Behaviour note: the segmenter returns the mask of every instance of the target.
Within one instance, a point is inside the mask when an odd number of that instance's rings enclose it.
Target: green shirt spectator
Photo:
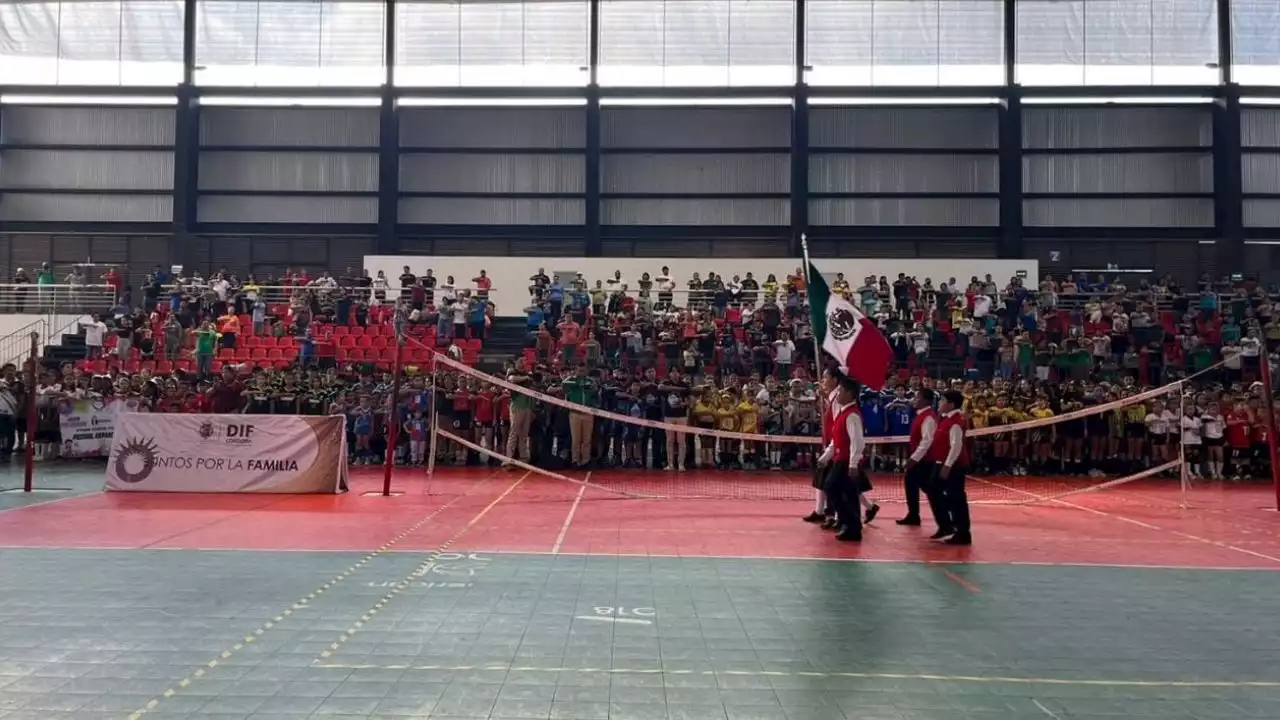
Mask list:
[[[213,354],[218,336],[217,331],[201,329],[195,332],[195,350],[197,354]]]
[[[575,376],[564,380],[562,384],[566,398],[569,402],[590,407],[594,406],[597,394],[594,382],[591,378],[584,376]]]

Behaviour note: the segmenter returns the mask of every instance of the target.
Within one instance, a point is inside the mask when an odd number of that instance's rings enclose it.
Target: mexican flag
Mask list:
[[[893,352],[885,337],[877,326],[850,302],[831,292],[821,273],[813,264],[809,262],[808,295],[813,333],[823,350],[839,362],[842,372],[873,390],[882,390],[893,362]]]

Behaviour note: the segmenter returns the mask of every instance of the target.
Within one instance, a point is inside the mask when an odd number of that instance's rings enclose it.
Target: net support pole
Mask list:
[[[1178,452],[1180,487],[1180,505],[1185,508],[1188,504],[1189,469],[1187,464],[1186,455],[1185,435],[1182,429],[1182,425],[1185,414],[1185,390],[1180,382],[1176,387],[1178,394],[1178,417],[1175,431],[1179,440],[1178,447]]]
[[[433,481],[434,471],[436,462],[437,444],[439,426],[438,421],[438,405],[437,382],[438,366],[434,350],[429,357],[431,369],[430,392],[430,435],[428,441],[427,475],[428,485]]]
[[[35,447],[34,437],[37,425],[36,410],[36,398],[39,333],[34,331],[30,335],[30,344],[26,382],[27,386],[26,406],[27,426],[25,446],[24,492],[29,493],[33,491],[34,473]]]
[[[1264,350],[1261,354],[1260,369],[1264,395],[1263,401],[1265,408],[1268,436],[1268,448],[1270,467],[1275,493],[1276,509],[1280,512],[1280,466],[1280,453],[1278,449],[1276,433],[1277,429],[1277,424],[1274,410],[1275,402],[1274,396],[1270,353]]]
[[[391,488],[399,428],[399,408],[402,367],[403,336],[397,331],[395,342],[396,346],[394,361],[390,411],[388,415],[387,438],[384,467],[383,497],[391,496]]]

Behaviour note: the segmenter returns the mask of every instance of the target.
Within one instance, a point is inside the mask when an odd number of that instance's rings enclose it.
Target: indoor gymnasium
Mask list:
[[[1276,608],[1280,588],[1280,491],[1274,377],[1280,370],[1280,50],[1280,11],[1259,0],[5,0],[0,13],[0,720],[402,718],[442,720],[1227,720],[1280,717]]]

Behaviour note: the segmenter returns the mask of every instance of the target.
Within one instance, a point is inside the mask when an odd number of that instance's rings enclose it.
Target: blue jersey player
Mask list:
[[[904,387],[898,387],[893,396],[886,406],[888,434],[892,436],[909,436],[915,415],[915,411]],[[893,451],[890,455],[896,470],[905,472],[905,464],[907,456],[909,442],[893,443]]]

